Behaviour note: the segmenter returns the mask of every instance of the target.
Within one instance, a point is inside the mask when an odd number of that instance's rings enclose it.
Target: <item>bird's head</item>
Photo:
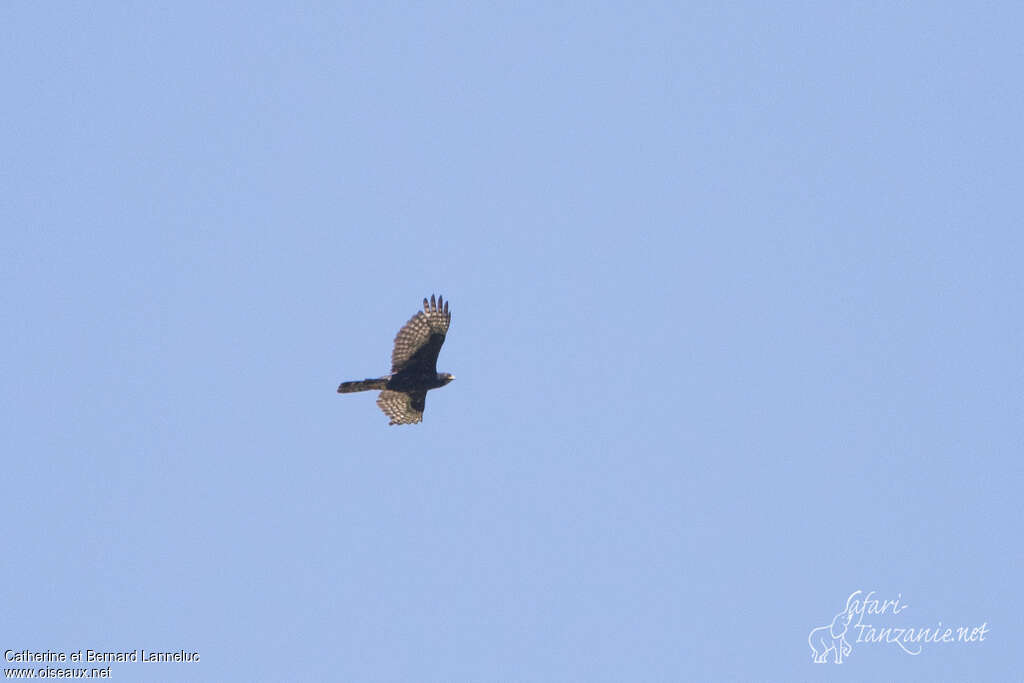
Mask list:
[[[438,380],[440,381],[442,386],[447,384],[456,378],[452,373],[438,373]]]

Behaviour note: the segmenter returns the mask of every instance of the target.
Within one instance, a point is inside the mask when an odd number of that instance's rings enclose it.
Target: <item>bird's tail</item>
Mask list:
[[[360,381],[354,381],[342,382],[337,389],[337,393],[349,393],[374,390],[382,390],[386,388],[387,382],[387,378],[378,378],[376,379],[367,379]]]

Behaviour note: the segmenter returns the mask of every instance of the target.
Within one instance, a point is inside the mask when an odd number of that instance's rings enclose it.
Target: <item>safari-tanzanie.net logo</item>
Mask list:
[[[908,618],[902,613],[910,608],[902,599],[902,594],[897,594],[896,599],[884,599],[877,597],[875,591],[865,592],[858,590],[848,596],[844,607],[829,623],[812,630],[808,637],[814,663],[832,662],[840,664],[854,652],[854,646],[887,644],[897,646],[908,655],[920,655],[927,646],[935,644],[979,643],[984,641],[990,630],[985,622],[980,625],[945,626],[941,621],[933,626],[907,625]]]

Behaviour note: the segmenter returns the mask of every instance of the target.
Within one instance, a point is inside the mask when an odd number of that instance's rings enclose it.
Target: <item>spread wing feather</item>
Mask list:
[[[436,373],[436,362],[450,324],[451,317],[448,308],[448,304],[440,296],[436,298],[432,295],[429,300],[424,299],[424,310],[415,314],[399,331],[395,337],[392,358],[392,373],[403,371],[421,372],[432,374]]]
[[[404,424],[412,424],[421,422],[425,408],[426,391],[402,392],[385,390],[380,393],[376,402],[379,407],[390,419],[389,425]]]

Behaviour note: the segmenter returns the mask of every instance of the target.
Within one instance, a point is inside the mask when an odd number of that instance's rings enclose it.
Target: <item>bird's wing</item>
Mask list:
[[[380,393],[376,402],[379,407],[390,419],[389,425],[404,424],[412,424],[421,422],[425,408],[426,391],[404,392],[385,390]]]
[[[432,295],[429,301],[424,298],[424,310],[416,314],[400,329],[395,338],[392,356],[392,374],[404,370],[432,375],[436,373],[436,361],[450,324],[451,318],[447,303],[440,297],[436,298]]]

